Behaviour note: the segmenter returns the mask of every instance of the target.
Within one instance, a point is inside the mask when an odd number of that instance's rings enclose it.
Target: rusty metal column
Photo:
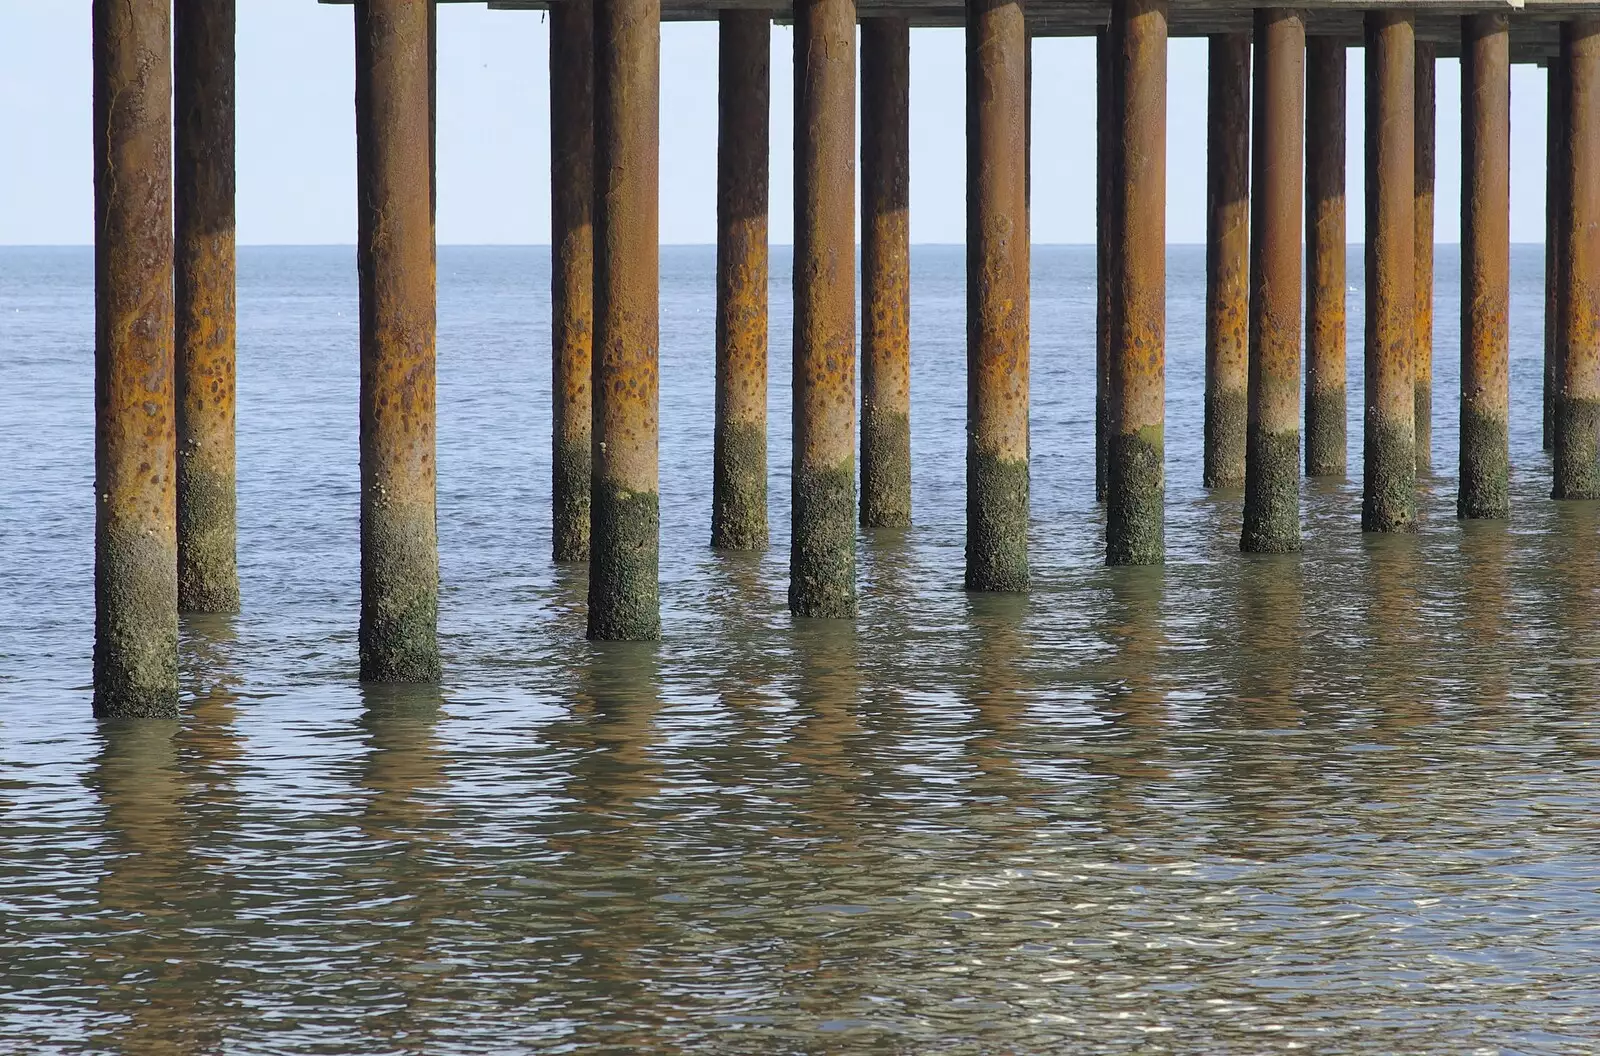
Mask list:
[[[592,0],[566,0],[550,7],[551,210],[552,226],[552,508],[554,560],[585,561],[589,554],[590,532],[594,249],[594,16]]]
[[[855,254],[855,0],[798,0],[794,7],[795,196],[793,406],[792,530],[789,607],[796,616],[852,618],[856,615],[854,459],[855,405],[854,291]]]
[[[1414,36],[1413,17],[1409,12],[1369,11],[1365,16],[1366,55],[1365,130],[1366,139],[1365,360],[1364,470],[1362,524],[1365,531],[1405,531],[1415,529],[1415,377],[1411,351],[1415,340],[1414,257]]]
[[[1559,311],[1560,270],[1564,255],[1560,248],[1565,226],[1564,186],[1562,176],[1565,168],[1561,158],[1564,141],[1566,91],[1563,82],[1563,62],[1558,56],[1547,66],[1547,135],[1546,180],[1544,359],[1543,394],[1543,448],[1548,451],[1554,449],[1555,407],[1560,383],[1559,370],[1561,345]]]
[[[1600,148],[1600,19],[1586,18],[1561,24],[1561,48],[1566,96],[1562,183],[1565,221],[1560,242],[1559,335],[1560,369],[1555,415],[1553,498],[1562,499],[1600,499],[1600,308]]]
[[[440,677],[437,637],[438,561],[436,523],[435,418],[435,295],[429,142],[428,5],[424,0],[366,0],[355,7],[358,201],[358,266],[360,290],[360,397],[362,598],[359,641],[361,677],[367,681],[428,682]]]
[[[1251,37],[1246,33],[1212,35],[1208,42],[1207,189],[1204,458],[1202,483],[1207,487],[1239,488],[1245,481],[1250,282],[1250,123]]]
[[[768,230],[770,51],[770,15],[767,11],[726,11],[719,15],[718,232],[717,273],[716,398],[713,481],[712,547],[731,550],[764,550],[768,543],[767,500]]]
[[[101,717],[178,716],[177,656],[177,583],[173,269],[171,21],[169,0],[96,0],[92,8],[95,196],[96,396],[96,480],[94,712]]]
[[[861,146],[861,267],[862,285],[861,474],[860,523],[865,527],[905,527],[911,524],[910,385],[909,117],[909,21],[904,18],[875,18],[862,21]]]
[[[1164,401],[1167,0],[1113,0],[1111,20],[1116,124],[1113,158],[1112,337],[1109,353],[1107,564],[1161,564],[1164,559]]]
[[[1111,267],[1114,232],[1112,218],[1113,200],[1112,187],[1113,155],[1116,139],[1116,116],[1112,35],[1109,30],[1100,30],[1096,36],[1097,80],[1096,226],[1096,333],[1095,390],[1096,502],[1105,502],[1107,487],[1107,418],[1109,406],[1109,358],[1111,343]]]
[[[1294,9],[1258,9],[1255,15],[1254,137],[1250,258],[1248,436],[1244,515],[1240,549],[1251,552],[1288,552],[1300,549],[1299,493],[1300,471],[1300,350],[1302,194],[1305,49],[1304,17]]]
[[[1431,469],[1431,441],[1434,245],[1434,199],[1436,140],[1436,47],[1431,43],[1418,42],[1415,46],[1414,114],[1416,141],[1414,160],[1414,224],[1416,241],[1414,252],[1415,341],[1413,347],[1414,381],[1414,428],[1417,471],[1425,473]]]
[[[1305,369],[1305,469],[1307,476],[1344,475],[1347,468],[1346,381],[1346,45],[1333,38],[1313,37],[1307,43],[1305,268],[1306,272]]]
[[[180,611],[237,612],[240,602],[236,554],[235,407],[236,260],[235,245],[234,72],[235,0],[177,0],[174,8],[175,350],[176,374],[178,594]]]
[[[658,392],[659,347],[659,110],[660,0],[595,0],[595,231],[592,526],[588,592],[588,638],[596,640],[652,640],[660,637],[659,593]]]
[[[966,0],[967,257],[967,533],[965,585],[968,590],[1023,590],[1028,586],[1029,428],[1029,242],[1027,193],[1026,64],[1027,36],[1019,0]]]
[[[1508,19],[1504,13],[1483,13],[1462,18],[1462,288],[1460,434],[1458,516],[1465,518],[1506,518],[1510,514],[1508,436],[1509,391],[1508,370],[1510,155],[1510,71]]]

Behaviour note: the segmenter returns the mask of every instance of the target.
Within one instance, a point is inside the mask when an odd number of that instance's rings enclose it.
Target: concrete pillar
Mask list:
[[[1107,564],[1158,564],[1164,561],[1164,409],[1167,0],[1114,0],[1111,17],[1112,51],[1116,130],[1113,147],[1111,303],[1112,337],[1109,351],[1107,553]]]
[[[874,18],[862,21],[861,148],[861,265],[862,283],[861,476],[860,517],[863,527],[905,527],[911,524],[910,383],[909,116],[909,21],[904,18]]]
[[[594,14],[592,0],[565,0],[550,9],[551,195],[552,243],[551,289],[552,317],[552,488],[553,554],[555,561],[586,561],[589,555],[592,454],[592,373],[594,285]]]
[[[767,498],[768,244],[770,48],[770,12],[727,10],[719,14],[718,236],[717,271],[716,399],[713,481],[712,546],[730,550],[764,550],[768,543]]]
[[[1562,152],[1564,141],[1566,95],[1563,64],[1558,56],[1547,67],[1547,117],[1544,352],[1543,401],[1543,449],[1553,451],[1555,423],[1555,406],[1559,387],[1560,339],[1559,307],[1560,269],[1564,256],[1559,247],[1565,227],[1565,214]]]
[[[1366,69],[1365,116],[1366,149],[1365,382],[1363,530],[1370,531],[1402,531],[1415,529],[1415,380],[1412,350],[1415,339],[1414,259],[1414,73],[1415,54],[1413,16],[1405,11],[1383,10],[1365,14]]]
[[[855,348],[854,264],[855,260],[855,5],[853,0],[798,0],[794,7],[795,195],[794,301],[792,535],[789,604],[794,615],[852,619],[856,613],[854,460]]]
[[[1335,38],[1313,37],[1307,43],[1305,270],[1306,277],[1305,366],[1305,470],[1308,476],[1342,476],[1347,472],[1346,378],[1346,47]]]
[[[1562,499],[1600,499],[1600,377],[1600,178],[1600,19],[1585,18],[1561,24],[1561,50],[1566,97],[1564,142],[1561,150],[1564,220],[1560,242],[1559,334],[1560,372],[1555,414],[1553,498]]]
[[[1019,0],[966,0],[967,251],[967,535],[965,584],[968,590],[1022,590],[1028,586],[1029,326],[1029,244],[1027,187],[1026,84],[1027,36]]]
[[[1097,76],[1096,225],[1096,337],[1095,394],[1096,502],[1105,502],[1107,486],[1107,416],[1109,412],[1109,358],[1111,343],[1111,267],[1114,236],[1112,217],[1113,199],[1112,186],[1113,156],[1116,139],[1116,116],[1112,35],[1109,30],[1101,30],[1096,36]]]
[[[95,585],[94,712],[103,718],[178,716],[177,658],[177,554],[175,504],[176,454],[174,368],[171,25],[169,0],[96,0],[92,7],[95,218],[96,419],[95,444]]]
[[[1432,43],[1418,42],[1416,48],[1414,91],[1415,95],[1414,216],[1415,237],[1413,289],[1415,300],[1413,360],[1415,373],[1414,420],[1416,463],[1419,474],[1431,470],[1431,436],[1434,240],[1434,199],[1436,140],[1436,47]]]
[[[1462,18],[1462,286],[1460,436],[1458,514],[1464,518],[1506,518],[1510,514],[1508,435],[1509,393],[1508,370],[1510,154],[1510,70],[1508,18],[1496,11]]]
[[[179,608],[185,612],[237,612],[240,600],[236,558],[235,405],[236,260],[235,249],[234,68],[235,0],[175,0],[173,28],[174,103],[175,258],[174,262],[177,437],[176,483]]]
[[[1305,35],[1302,14],[1292,9],[1258,9],[1255,15],[1254,137],[1250,258],[1248,433],[1245,500],[1241,548],[1250,552],[1288,552],[1300,549],[1299,495],[1300,467],[1300,353],[1302,186],[1304,129]]]
[[[359,641],[362,680],[385,682],[431,682],[441,674],[437,637],[438,562],[436,524],[435,419],[435,302],[427,0],[367,0],[355,7],[358,212],[358,265],[360,296],[360,399],[362,599]]]
[[[659,238],[658,168],[660,0],[595,0],[595,237],[592,491],[587,635],[594,640],[652,640],[660,637],[658,448]]]
[[[1246,33],[1210,36],[1208,55],[1207,181],[1207,275],[1205,345],[1204,487],[1236,488],[1244,485],[1245,473],[1249,324],[1250,196],[1250,125],[1251,37]]]

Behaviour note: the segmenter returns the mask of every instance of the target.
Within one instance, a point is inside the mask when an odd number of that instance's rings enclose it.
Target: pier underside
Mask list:
[[[1407,9],[1415,14],[1416,40],[1435,44],[1440,57],[1457,57],[1461,52],[1461,16],[1486,11],[1509,12],[1511,62],[1544,62],[1555,57],[1559,48],[1559,20],[1600,13],[1600,4],[1579,0],[1409,0],[1314,0],[1293,6],[1304,12],[1307,36],[1335,37],[1354,47],[1362,43],[1362,12],[1384,8]],[[1172,0],[1168,35],[1196,37],[1250,31],[1256,4],[1246,0]],[[1111,4],[1100,0],[1034,0],[1026,5],[1028,31],[1032,37],[1089,36],[1108,26]],[[908,19],[913,27],[959,27],[965,23],[965,0],[857,0],[858,18],[892,16]],[[732,9],[766,10],[780,23],[792,21],[792,4],[758,0],[663,0],[661,8],[663,21],[715,21],[720,11]],[[499,10],[549,10],[552,0],[487,0],[486,7]],[[438,0],[442,3],[486,2],[482,0]],[[320,0],[325,3],[347,3],[351,0]]]

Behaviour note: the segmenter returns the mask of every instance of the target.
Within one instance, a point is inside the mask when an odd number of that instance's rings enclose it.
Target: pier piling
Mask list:
[[[595,238],[593,404],[593,462],[587,634],[591,640],[652,640],[660,637],[659,589],[658,394],[659,346],[659,138],[660,0],[595,0]]]
[[[1600,170],[1600,18],[1583,18],[1561,24],[1561,48],[1566,100],[1562,151],[1562,203],[1565,215],[1559,247],[1559,381],[1555,413],[1553,498],[1560,499],[1600,499],[1600,336],[1600,181],[1594,177]]]
[[[719,17],[718,231],[715,430],[713,468],[712,547],[729,550],[765,550],[768,544],[767,491],[768,232],[770,52],[770,13],[726,10]]]
[[[1508,367],[1510,158],[1510,72],[1508,20],[1502,12],[1464,16],[1461,72],[1463,176],[1462,211],[1462,283],[1460,436],[1458,513],[1461,518],[1505,518],[1510,514],[1508,435],[1509,391]]]
[[[1210,488],[1238,488],[1245,482],[1250,294],[1250,227],[1251,37],[1246,33],[1212,35],[1208,40],[1207,221],[1203,485]]]
[[[1408,11],[1370,10],[1365,15],[1366,69],[1366,118],[1365,377],[1363,529],[1367,531],[1406,531],[1415,529],[1415,377],[1411,351],[1415,340],[1414,258],[1414,75],[1415,54],[1413,17]]]
[[[1566,94],[1563,62],[1559,55],[1547,65],[1547,109],[1544,308],[1543,449],[1553,452],[1555,429],[1555,410],[1560,382],[1560,305],[1561,271],[1565,258],[1561,245],[1566,223],[1564,164],[1561,153],[1564,149]]]
[[[794,188],[795,192],[792,530],[789,605],[795,616],[853,619],[856,613],[854,461],[855,335],[855,5],[853,0],[798,0],[794,8]]]
[[[1415,338],[1413,346],[1414,388],[1414,442],[1418,474],[1431,471],[1434,247],[1436,144],[1436,47],[1433,43],[1417,42],[1414,70],[1414,113],[1415,129],[1413,222],[1415,232],[1413,293],[1415,300],[1414,316]]]
[[[967,534],[965,583],[968,590],[1024,590],[1028,585],[1027,535],[1029,498],[1029,242],[1027,192],[1026,81],[1027,36],[1019,0],[968,0],[966,29],[967,219]]]
[[[909,117],[909,21],[904,18],[870,18],[861,22],[861,202],[862,349],[861,368],[861,478],[860,519],[863,527],[908,527],[911,522],[910,378]]]
[[[1109,356],[1107,467],[1107,564],[1158,564],[1164,561],[1164,509],[1165,232],[1167,0],[1113,0],[1111,24],[1115,120],[1112,185],[1111,305],[1112,335]]]
[[[236,552],[235,383],[236,286],[234,104],[235,0],[176,0],[173,13],[175,238],[174,279],[175,306],[176,498],[179,609],[185,612],[236,613],[240,602]]]
[[[432,682],[440,676],[437,625],[439,573],[436,526],[435,285],[431,177],[428,4],[423,0],[366,0],[355,8],[360,348],[361,548],[362,596],[359,641],[361,679],[382,682]]]
[[[1346,46],[1336,38],[1312,37],[1307,42],[1306,70],[1305,247],[1305,471],[1308,476],[1343,476],[1347,471],[1346,331]]]
[[[95,219],[95,581],[94,712],[102,718],[177,717],[177,579],[172,188],[172,105],[170,0],[96,0],[92,8]]]
[[[1114,226],[1111,221],[1113,206],[1112,180],[1116,122],[1113,51],[1113,39],[1108,29],[1096,33],[1097,82],[1096,157],[1096,349],[1095,372],[1095,496],[1098,503],[1106,502],[1107,482],[1107,450],[1109,402],[1109,361],[1111,342],[1111,269]]]
[[[1255,15],[1254,140],[1251,187],[1249,333],[1248,440],[1241,549],[1251,552],[1288,552],[1300,549],[1299,491],[1300,471],[1300,352],[1302,188],[1305,40],[1303,17],[1294,9],[1258,9]]]
[[[551,218],[552,226],[552,494],[553,556],[558,563],[589,559],[592,456],[592,362],[594,326],[594,19],[593,0],[565,0],[550,9]]]

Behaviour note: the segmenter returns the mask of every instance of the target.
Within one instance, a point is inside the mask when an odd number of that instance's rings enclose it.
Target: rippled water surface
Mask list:
[[[446,683],[437,690],[368,688],[357,683],[356,304],[352,250],[246,250],[241,257],[239,431],[242,615],[183,623],[184,720],[101,727],[89,717],[92,610],[92,294],[89,250],[0,250],[0,1052],[471,1053],[522,1051],[1581,1053],[1600,1045],[1600,752],[1595,720],[1600,593],[1595,505],[1551,503],[1539,440],[1540,248],[1515,251],[1512,523],[1464,527],[1455,522],[1456,252],[1439,248],[1435,474],[1422,483],[1423,531],[1381,540],[1359,534],[1360,256],[1352,258],[1351,480],[1304,486],[1305,552],[1288,558],[1237,554],[1240,495],[1200,489],[1202,250],[1174,247],[1169,270],[1168,566],[1106,570],[1092,479],[1093,250],[1034,250],[1033,557],[1036,586],[1026,598],[963,594],[963,251],[929,247],[914,252],[915,529],[860,539],[861,619],[797,625],[786,615],[789,311],[786,255],[776,261],[773,290],[772,552],[755,558],[709,552],[713,250],[665,250],[662,283],[662,644],[596,647],[583,642],[584,571],[549,561],[547,250],[440,250],[439,493]]]

